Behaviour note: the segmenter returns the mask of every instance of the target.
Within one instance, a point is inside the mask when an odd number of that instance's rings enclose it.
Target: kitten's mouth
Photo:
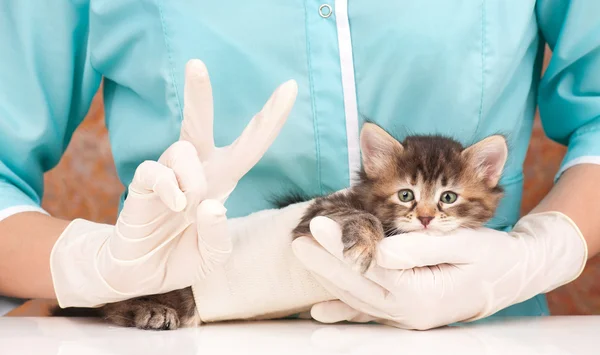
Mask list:
[[[428,234],[433,233],[442,233],[446,232],[446,225],[442,223],[443,224],[436,223],[425,226],[419,222],[418,224],[413,221],[407,221],[405,222],[396,224],[396,226],[386,231],[386,236],[392,236],[398,234],[408,233],[413,232],[419,232]]]
[[[417,232],[430,233],[434,233],[443,232],[443,230],[436,226],[431,226],[416,225],[412,224],[414,225],[405,226],[398,229],[400,231],[401,229],[404,233]]]

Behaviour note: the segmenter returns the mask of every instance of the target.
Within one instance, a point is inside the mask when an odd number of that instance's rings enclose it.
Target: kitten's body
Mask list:
[[[293,233],[293,238],[310,235],[310,221],[317,216],[330,217],[341,225],[343,233],[344,254],[362,272],[368,269],[373,260],[378,242],[386,236],[415,231],[430,233],[444,233],[460,227],[479,227],[489,220],[493,215],[502,195],[498,182],[506,157],[506,145],[503,138],[496,136],[488,138],[466,149],[454,140],[438,136],[413,136],[400,143],[374,124],[366,124],[361,131],[361,150],[363,157],[363,167],[359,174],[359,182],[349,189],[314,199]],[[160,295],[152,295],[106,305],[98,310],[108,321],[123,326],[133,326],[145,329],[166,330],[199,323],[192,292],[190,287]],[[297,195],[282,200],[278,207],[308,200]]]

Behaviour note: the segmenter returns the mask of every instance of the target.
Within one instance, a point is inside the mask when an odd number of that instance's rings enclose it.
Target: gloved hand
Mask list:
[[[377,263],[363,276],[353,271],[343,259],[340,227],[335,222],[324,217],[316,217],[311,223],[311,232],[319,243],[310,238],[298,238],[292,245],[295,255],[326,289],[339,300],[319,303],[312,307],[311,314],[314,319],[326,323],[344,321],[365,322],[372,321],[408,329],[428,329],[460,322],[474,321],[491,315],[502,309],[569,283],[581,274],[587,259],[587,246],[578,228],[571,219],[557,211],[524,216],[509,233],[483,228],[474,230],[462,229],[441,237],[415,233],[393,236],[381,241],[376,258]]]
[[[72,221],[53,246],[50,263],[56,296],[61,307],[94,307],[139,296],[166,292],[190,286],[196,279],[204,277],[217,265],[224,263],[231,251],[231,241],[228,233],[223,203],[237,182],[263,155],[277,135],[294,103],[297,92],[296,82],[289,81],[277,89],[259,114],[255,116],[243,133],[230,147],[216,149],[212,137],[212,96],[206,67],[199,60],[191,60],[186,67],[185,106],[180,140],[168,148],[156,162],[146,161],[137,168],[122,210],[115,226],[95,223],[80,219]]]

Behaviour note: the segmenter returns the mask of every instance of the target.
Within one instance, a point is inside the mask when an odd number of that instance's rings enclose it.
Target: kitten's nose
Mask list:
[[[421,216],[417,217],[421,222],[424,227],[427,227],[434,218],[435,217],[427,216]]]

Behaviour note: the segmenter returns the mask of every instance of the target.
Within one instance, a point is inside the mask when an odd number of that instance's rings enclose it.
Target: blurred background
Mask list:
[[[76,132],[60,164],[45,176],[45,192],[42,205],[52,215],[67,219],[84,218],[99,222],[115,223],[119,198],[124,188],[117,179],[104,121],[103,101],[100,92],[95,98],[86,119]],[[545,135],[537,116],[533,134],[524,168],[525,180],[524,196],[521,213],[525,214],[533,208],[552,187],[553,178],[565,153],[565,148],[551,141]],[[548,294],[549,304],[553,315],[600,315],[600,258],[595,258],[589,262],[585,271],[579,279]],[[37,316],[47,314],[48,301],[33,300],[8,315],[14,316]],[[551,54],[548,50],[545,61],[546,65]]]

